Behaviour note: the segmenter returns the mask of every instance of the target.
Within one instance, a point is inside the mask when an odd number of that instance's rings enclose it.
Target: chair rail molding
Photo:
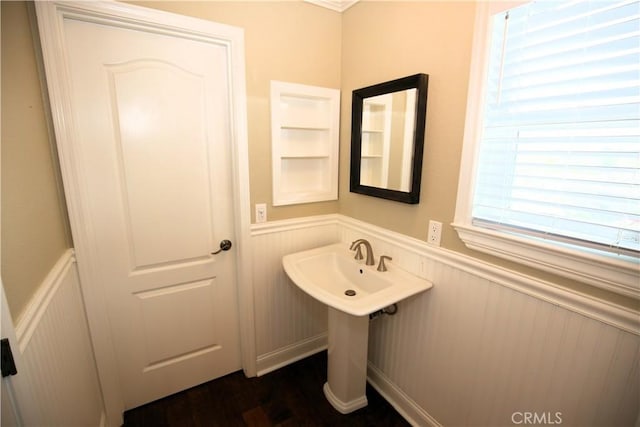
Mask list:
[[[353,233],[362,233],[375,238],[391,248],[397,255],[394,260],[404,263],[403,268],[422,277],[426,277],[425,266],[418,262],[412,264],[408,259],[413,260],[417,257],[425,257],[469,273],[552,304],[559,306],[634,334],[640,336],[640,312],[603,300],[564,288],[553,283],[520,273],[453,251],[440,247],[434,247],[421,240],[374,225],[340,214],[323,215],[288,219],[251,225],[252,236],[270,233],[276,233],[296,229],[312,228],[317,226],[333,224],[338,225],[343,235],[342,241],[349,241],[344,236],[346,231]],[[403,253],[407,253],[410,257],[402,257]]]
[[[453,251],[444,248],[430,246],[426,242],[361,221],[346,216],[340,215],[338,219],[340,225],[344,228],[374,236],[380,240],[410,254],[424,256],[506,287],[586,316],[634,334],[640,336],[640,312],[603,300],[563,288],[553,283],[526,275]],[[423,266],[406,266],[408,270],[415,274],[424,276]]]
[[[78,273],[73,250],[69,249],[63,253],[45,278],[16,323],[15,330],[19,348],[14,349],[20,361],[17,374],[10,379],[18,411],[23,425],[106,425],[107,420],[105,412],[82,298]]]

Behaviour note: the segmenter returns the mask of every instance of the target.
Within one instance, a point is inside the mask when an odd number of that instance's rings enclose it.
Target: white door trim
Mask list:
[[[105,286],[95,265],[91,263],[93,248],[91,242],[95,230],[87,207],[81,203],[88,191],[81,178],[84,166],[78,161],[81,145],[73,143],[77,136],[75,120],[69,100],[71,92],[70,72],[65,61],[67,54],[63,27],[65,18],[129,28],[150,28],[162,34],[182,36],[226,46],[229,62],[229,81],[232,92],[229,101],[232,124],[232,160],[234,225],[237,244],[237,274],[242,362],[246,376],[256,376],[256,356],[253,305],[253,285],[251,268],[243,268],[250,265],[250,215],[246,94],[243,29],[213,22],[116,2],[35,2],[51,107],[71,225],[73,230],[76,255],[92,341],[109,425],[121,425],[124,407],[107,313]]]

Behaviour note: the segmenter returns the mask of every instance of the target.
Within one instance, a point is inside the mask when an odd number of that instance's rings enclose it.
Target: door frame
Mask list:
[[[108,425],[121,425],[124,405],[117,373],[117,366],[109,324],[106,300],[106,285],[101,278],[96,265],[92,261],[96,245],[94,224],[84,203],[88,190],[81,179],[85,173],[84,167],[78,159],[82,146],[77,139],[75,119],[70,101],[71,87],[70,74],[66,61],[68,54],[64,34],[64,19],[73,19],[93,23],[135,29],[148,29],[161,34],[184,37],[217,44],[226,47],[231,94],[229,101],[232,133],[231,137],[234,232],[236,239],[236,273],[242,366],[246,376],[256,376],[256,357],[252,270],[243,267],[251,265],[249,178],[244,47],[244,29],[153,9],[109,1],[83,2],[52,1],[35,3],[50,101],[60,163],[84,301],[108,421]]]

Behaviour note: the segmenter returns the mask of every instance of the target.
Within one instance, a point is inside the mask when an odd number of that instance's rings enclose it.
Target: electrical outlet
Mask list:
[[[428,237],[427,242],[432,245],[436,246],[440,246],[441,240],[442,227],[442,223],[437,221],[430,220],[429,222]]]
[[[259,203],[255,205],[255,219],[256,223],[263,223],[267,221],[267,211],[266,204],[264,203]]]

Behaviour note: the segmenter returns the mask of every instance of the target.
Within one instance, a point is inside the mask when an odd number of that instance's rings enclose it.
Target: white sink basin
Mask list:
[[[415,294],[432,288],[432,283],[402,270],[391,261],[386,261],[388,272],[377,272],[376,266],[366,266],[363,260],[354,260],[354,254],[345,243],[339,243],[283,256],[283,266],[290,279],[301,289],[314,298],[327,305],[343,312],[356,316],[365,316]],[[349,296],[344,293],[348,290],[355,291],[355,295]]]

